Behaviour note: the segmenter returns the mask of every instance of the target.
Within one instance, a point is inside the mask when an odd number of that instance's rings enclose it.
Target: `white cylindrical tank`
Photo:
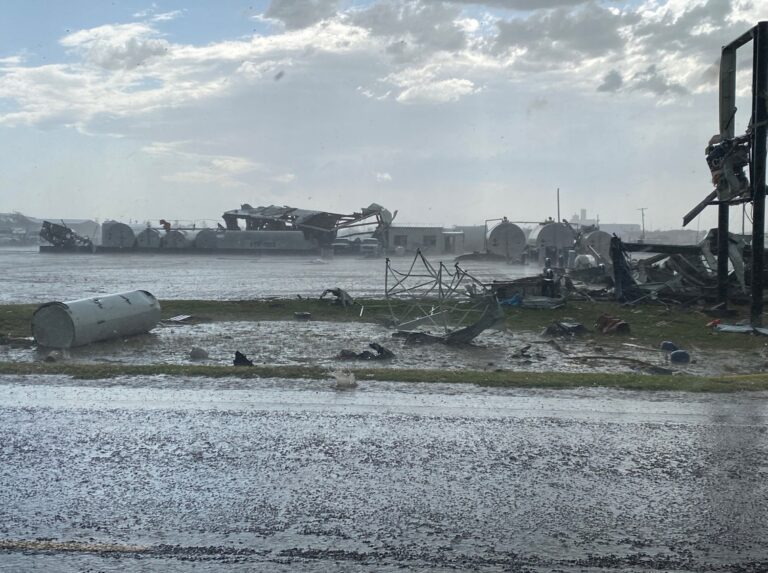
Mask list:
[[[540,251],[550,248],[554,248],[560,250],[565,250],[573,247],[575,236],[573,230],[568,226],[563,223],[551,222],[539,226],[533,229],[528,237],[528,245]]]
[[[142,248],[160,248],[162,235],[163,231],[153,228],[145,228],[137,235],[136,240],[137,247]]]
[[[147,332],[156,326],[161,317],[160,304],[152,294],[146,291],[132,291],[121,293],[66,302],[52,302],[41,305],[34,313],[32,319],[32,333],[38,345],[53,348],[69,348],[118,337],[123,337]]]
[[[519,260],[526,246],[526,237],[524,231],[514,223],[505,221],[500,223],[491,229],[488,234],[487,247],[488,252],[492,254],[502,256],[510,260]]]
[[[213,229],[209,228],[200,230],[194,241],[194,245],[196,249],[215,249],[218,247],[219,235],[223,236],[225,231],[218,229]]]
[[[184,249],[191,248],[194,244],[195,237],[199,232],[192,230],[185,230],[173,229],[168,231],[163,238],[163,247],[169,249]]]
[[[588,247],[593,249],[602,257],[604,261],[610,261],[610,249],[611,235],[605,231],[595,230],[584,235],[581,240],[581,251],[585,254],[593,254]]]
[[[101,246],[111,248],[133,248],[136,243],[136,235],[147,227],[138,225],[132,226],[116,221],[107,221],[102,224],[102,239]]]

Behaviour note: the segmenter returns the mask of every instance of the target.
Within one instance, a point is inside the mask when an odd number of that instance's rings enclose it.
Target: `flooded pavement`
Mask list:
[[[355,297],[384,297],[385,260],[341,257],[325,261],[315,257],[285,256],[139,254],[71,254],[37,253],[37,247],[0,248],[0,303],[40,303],[54,300],[65,301],[131,290],[147,290],[160,299],[243,300],[270,297],[319,296],[325,288],[342,287]],[[540,267],[487,262],[474,262],[461,265],[482,280],[516,278],[541,273]],[[393,259],[393,266],[406,270],[412,260],[409,256]],[[451,266],[450,257],[444,261]]]
[[[678,366],[669,362],[665,354],[657,349],[632,343],[632,338],[611,339],[542,337],[540,332],[486,330],[473,343],[465,346],[429,345],[405,345],[403,339],[392,337],[393,329],[376,324],[314,321],[236,321],[164,326],[154,329],[150,334],[97,343],[69,350],[65,361],[77,363],[152,364],[197,364],[230,365],[236,350],[245,353],[255,364],[319,366],[331,369],[345,367],[494,371],[607,372],[635,372],[641,366],[612,359],[580,361],[578,356],[607,357],[621,356],[675,371],[698,375],[716,375],[763,372],[766,357],[759,351],[746,351],[736,354],[730,351],[708,350],[704,353],[692,349],[693,363]],[[359,352],[367,349],[370,342],[378,343],[395,353],[395,359],[378,361],[340,361],[336,357],[343,348]],[[0,345],[0,361],[27,362],[44,360],[50,350]],[[210,358],[192,361],[189,351],[195,347],[204,349]]]
[[[354,391],[337,391],[330,381],[176,379],[162,376],[82,382],[56,376],[2,377],[0,390],[0,571],[253,571],[402,571],[764,571],[768,566],[768,408],[768,394],[690,395],[585,389],[558,391],[495,389],[458,385],[364,382]]]

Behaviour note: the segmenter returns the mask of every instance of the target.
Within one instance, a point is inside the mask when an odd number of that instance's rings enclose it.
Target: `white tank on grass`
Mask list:
[[[517,225],[507,221],[499,223],[488,232],[487,247],[488,252],[492,254],[502,256],[510,260],[519,260],[526,246],[526,237],[524,231]]]
[[[155,327],[161,318],[160,304],[152,294],[146,291],[130,291],[128,292],[64,302],[51,302],[41,305],[32,315],[32,333],[38,345],[51,348],[67,348],[85,345],[94,342],[144,333]]]

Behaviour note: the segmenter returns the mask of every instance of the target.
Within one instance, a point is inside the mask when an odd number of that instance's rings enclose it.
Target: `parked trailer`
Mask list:
[[[34,313],[32,319],[32,333],[38,345],[51,348],[67,348],[85,345],[94,342],[144,333],[155,327],[161,318],[161,309],[158,301],[150,292],[140,290],[65,302],[51,302],[41,305]]]

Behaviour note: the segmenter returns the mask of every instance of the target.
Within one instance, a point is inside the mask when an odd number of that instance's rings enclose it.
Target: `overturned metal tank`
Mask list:
[[[153,228],[145,228],[136,236],[136,245],[140,248],[161,248],[163,230]]]
[[[507,221],[500,223],[491,229],[488,234],[487,245],[487,251],[492,254],[505,257],[509,260],[519,260],[521,257],[526,246],[526,237],[524,231],[517,225]]]
[[[51,348],[67,348],[85,345],[94,342],[133,335],[147,332],[156,326],[162,316],[159,301],[148,291],[131,291],[117,294],[65,302],[52,302],[41,305],[34,313],[32,319],[32,333],[38,345]]]

